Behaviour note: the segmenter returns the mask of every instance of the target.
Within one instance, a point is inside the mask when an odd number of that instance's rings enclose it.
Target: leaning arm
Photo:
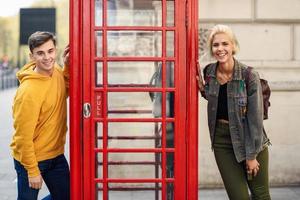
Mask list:
[[[69,45],[67,45],[64,50],[63,57],[64,63],[63,74],[64,78],[67,91],[67,96],[69,96],[69,82],[70,78],[69,71],[69,63],[70,65],[69,56],[69,52],[70,50]]]

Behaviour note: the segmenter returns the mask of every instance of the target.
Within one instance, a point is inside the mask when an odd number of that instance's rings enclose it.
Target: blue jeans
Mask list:
[[[66,159],[63,154],[54,158],[38,162],[38,166],[41,172],[44,181],[50,193],[51,194],[44,198],[46,200],[70,200],[70,178],[69,167]],[[39,189],[33,189],[29,187],[28,176],[27,172],[23,165],[18,161],[14,159],[14,163],[17,174],[17,178],[18,184],[17,183],[18,191],[18,200],[37,200]]]

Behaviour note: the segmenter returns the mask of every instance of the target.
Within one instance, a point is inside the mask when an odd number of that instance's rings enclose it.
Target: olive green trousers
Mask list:
[[[246,166],[245,162],[238,163],[235,157],[230,136],[229,125],[225,123],[217,122],[216,130],[213,147],[214,147],[214,153],[217,165],[219,170],[227,193],[230,200],[269,200],[271,199],[269,191],[268,163],[269,158],[268,151],[267,147],[262,151],[258,154],[257,158],[256,158],[260,165],[258,173],[256,177],[247,177]],[[250,191],[250,196],[248,191]]]

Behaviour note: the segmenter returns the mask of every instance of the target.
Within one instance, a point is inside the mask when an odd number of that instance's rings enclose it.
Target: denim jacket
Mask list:
[[[248,160],[256,158],[256,155],[266,146],[264,145],[270,142],[265,133],[263,125],[263,100],[259,74],[252,69],[249,75],[249,84],[246,89],[245,75],[247,66],[235,60],[233,76],[231,81],[227,83],[227,90],[228,112],[229,126],[232,143],[235,156],[238,162],[240,162],[246,159]],[[216,123],[216,121],[219,89],[220,85],[216,77],[216,71],[217,63],[214,63],[207,66],[205,70],[205,97],[208,101],[207,111],[208,115],[208,123],[212,145],[213,148]]]

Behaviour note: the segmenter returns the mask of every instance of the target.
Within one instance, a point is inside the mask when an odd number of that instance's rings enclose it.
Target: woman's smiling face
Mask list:
[[[214,37],[213,39],[211,49],[212,47],[212,53],[214,57],[218,62],[223,63],[229,62],[232,59],[233,55],[233,50],[234,48],[233,43],[228,35],[224,33],[217,33]]]

